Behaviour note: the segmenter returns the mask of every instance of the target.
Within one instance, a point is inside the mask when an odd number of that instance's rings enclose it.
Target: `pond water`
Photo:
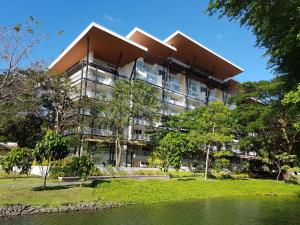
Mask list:
[[[0,218],[0,225],[175,225],[266,225],[300,225],[300,199],[285,199],[268,198],[264,199],[210,199],[198,201],[191,201],[162,203],[147,205],[139,205],[127,207],[86,212],[77,212],[52,214],[34,215],[11,218]]]

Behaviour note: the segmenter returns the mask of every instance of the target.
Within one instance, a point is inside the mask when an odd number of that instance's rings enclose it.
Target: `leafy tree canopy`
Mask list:
[[[256,37],[256,46],[266,48],[266,55],[270,56],[269,65],[270,67],[274,68],[276,74],[284,77],[285,84],[282,88],[286,90],[290,90],[295,87],[296,84],[300,82],[299,71],[300,73],[300,12],[300,4],[298,0],[266,0],[262,1],[252,0],[247,1],[233,0],[210,0],[208,10],[209,15],[219,13],[220,17],[226,16],[231,20],[235,20],[239,21],[241,25],[251,29]]]

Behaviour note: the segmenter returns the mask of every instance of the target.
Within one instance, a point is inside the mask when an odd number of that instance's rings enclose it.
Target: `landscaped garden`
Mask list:
[[[169,180],[162,181],[156,180],[139,181],[130,179],[119,179],[101,180],[83,184],[81,187],[79,183],[62,185],[55,180],[49,180],[47,189],[37,187],[42,185],[43,179],[39,177],[23,177],[17,179],[16,186],[14,189],[11,188],[12,178],[0,178],[0,205],[21,204],[37,206],[48,206],[53,207],[83,203],[97,203],[102,204],[109,203],[113,205],[124,204],[147,203],[151,203],[163,201],[169,201],[195,199],[201,199],[219,197],[232,197],[245,196],[258,198],[263,197],[290,198],[299,198],[300,194],[300,186],[271,180],[255,180],[257,179],[237,180],[232,179],[220,180],[210,179],[206,181],[202,177],[176,178]]]

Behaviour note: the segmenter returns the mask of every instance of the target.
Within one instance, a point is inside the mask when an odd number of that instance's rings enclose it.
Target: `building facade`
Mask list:
[[[204,106],[211,101],[221,101],[226,103],[228,97],[235,94],[239,91],[236,82],[232,78],[244,70],[181,32],[177,31],[162,41],[150,34],[136,27],[125,37],[95,23],[91,23],[61,54],[48,68],[55,72],[68,74],[73,84],[80,91],[72,96],[75,101],[87,97],[96,101],[106,102],[111,99],[115,80],[120,79],[141,79],[157,88],[163,107],[162,115],[175,115],[199,106]],[[65,135],[80,134],[81,138],[101,145],[99,152],[95,154],[95,161],[102,164],[114,164],[114,147],[108,138],[113,132],[107,127],[93,124],[93,117],[102,115],[100,111],[96,115],[88,108],[82,106],[69,115],[76,119],[73,126],[65,130]],[[134,125],[127,128],[128,136],[128,143],[123,148],[121,160],[123,166],[144,166],[151,149],[151,141],[147,131],[147,122],[141,118],[134,118]]]

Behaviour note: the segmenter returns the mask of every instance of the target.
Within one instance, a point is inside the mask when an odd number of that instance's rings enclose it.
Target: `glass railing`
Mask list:
[[[146,141],[150,141],[150,136],[149,135],[139,134],[133,134],[133,140],[139,140]]]
[[[163,100],[168,103],[172,103],[171,104],[183,107],[185,107],[185,103],[186,102],[177,100],[166,98]]]

